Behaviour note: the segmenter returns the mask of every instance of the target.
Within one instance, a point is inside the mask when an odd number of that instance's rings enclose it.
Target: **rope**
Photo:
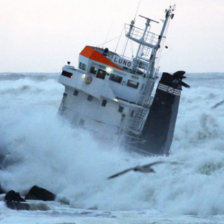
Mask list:
[[[136,20],[137,14],[138,13],[141,2],[141,0],[139,0],[138,3],[135,14],[134,21]]]
[[[120,37],[120,36],[121,35],[117,36],[107,41],[102,44],[99,45],[102,46],[103,46],[108,43],[111,42],[116,39]]]
[[[124,28],[122,28],[122,30],[118,39],[117,46],[116,44],[115,52],[116,52],[120,42],[120,40],[122,36],[122,34],[124,30]]]

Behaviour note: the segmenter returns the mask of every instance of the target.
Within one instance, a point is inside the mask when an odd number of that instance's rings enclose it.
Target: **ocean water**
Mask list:
[[[27,73],[0,73],[0,154],[6,156],[4,162],[0,164],[0,183],[5,189],[18,191],[24,194],[32,185],[38,185],[46,188],[57,194],[57,201],[46,203],[51,210],[43,211],[17,211],[8,209],[2,200],[4,195],[0,195],[0,224],[84,224],[95,223],[110,224],[119,223],[126,224],[184,223],[188,224],[209,223],[224,223],[224,104],[214,107],[218,103],[224,100],[223,88],[224,84],[224,73],[213,73],[187,74],[186,82],[190,84],[192,88],[183,90],[176,127],[174,139],[169,157],[145,157],[128,152],[121,148],[102,145],[95,140],[89,133],[80,129],[72,129],[69,124],[57,115],[64,88],[56,81],[59,74]],[[155,166],[156,174],[128,173],[116,179],[107,180],[108,176],[132,166],[147,164],[159,160],[178,163],[166,163]]]

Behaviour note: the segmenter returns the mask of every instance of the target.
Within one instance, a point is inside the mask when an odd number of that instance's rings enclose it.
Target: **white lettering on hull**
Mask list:
[[[128,67],[126,68],[132,69],[133,65],[132,61],[122,58],[118,56],[114,55],[112,59],[113,62],[118,65],[124,67]]]

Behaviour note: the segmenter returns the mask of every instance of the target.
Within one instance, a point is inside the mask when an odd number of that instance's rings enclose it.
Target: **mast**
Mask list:
[[[139,44],[137,52],[135,57],[133,60],[133,72],[139,74],[143,74],[146,79],[144,86],[141,90],[141,93],[139,97],[139,104],[143,106],[149,107],[150,105],[151,94],[154,87],[155,80],[156,78],[155,63],[158,57],[157,54],[158,50],[161,49],[161,45],[162,41],[165,37],[165,35],[169,22],[174,16],[175,5],[165,10],[165,18],[159,35],[151,32],[150,29],[152,22],[158,24],[159,22],[149,18],[139,15],[146,20],[145,26],[144,30],[134,26],[135,22],[133,19],[130,25],[129,24],[129,29],[127,33],[126,32],[126,37]]]
[[[170,6],[165,12],[165,18],[161,31],[159,35],[157,35],[154,33],[150,32],[150,30],[151,22],[158,23],[160,23],[159,22],[149,18],[140,15],[140,17],[146,19],[145,27],[143,33],[142,30],[134,26],[135,22],[136,21],[132,20],[127,33],[126,32],[126,37],[139,44],[137,52],[135,58],[133,59],[134,65],[133,69],[136,71],[138,68],[143,69],[144,69],[146,73],[146,77],[150,78],[154,78],[155,64],[157,52],[160,47],[163,38],[169,22],[173,17],[174,16],[173,11],[175,10],[175,6]],[[143,53],[149,51],[151,52],[151,54],[146,56],[148,56],[148,58],[144,57],[145,53]],[[140,38],[138,37],[141,36]]]
[[[159,37],[156,46],[153,48],[152,53],[150,59],[151,62],[149,68],[149,73],[150,77],[154,77],[155,64],[156,56],[157,52],[161,45],[162,40],[166,31],[170,20],[173,19],[174,15],[175,5],[174,6],[170,6],[169,9],[166,9],[165,13],[165,18]]]

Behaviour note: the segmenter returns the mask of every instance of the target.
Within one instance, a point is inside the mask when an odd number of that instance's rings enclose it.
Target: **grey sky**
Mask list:
[[[85,45],[99,45],[119,35],[123,27],[124,23],[129,23],[134,16],[138,2],[138,0],[1,0],[0,3],[0,72],[60,72],[62,66],[69,60],[76,65],[79,53]],[[170,48],[163,50],[160,62],[161,71],[171,72],[181,69],[191,72],[224,72],[223,54],[224,50],[224,0],[178,0],[174,1],[166,0],[142,0],[138,13],[158,20],[164,18],[164,10],[171,3],[176,3],[176,9],[175,16],[169,27],[166,43]],[[110,43],[109,47],[117,45],[114,43]]]

